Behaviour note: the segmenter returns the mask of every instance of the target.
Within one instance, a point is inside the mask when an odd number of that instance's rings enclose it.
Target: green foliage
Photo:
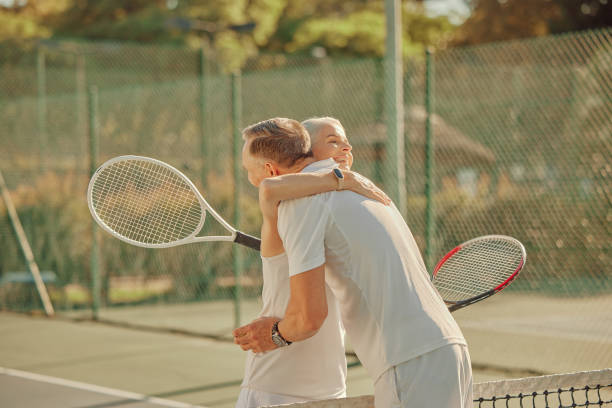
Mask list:
[[[117,0],[38,0],[27,2],[25,6],[0,7],[0,41],[55,37],[83,38],[103,40],[187,44],[198,48],[203,38],[209,42],[210,50],[229,72],[242,67],[248,59],[262,52],[296,52],[309,53],[314,46],[324,47],[332,55],[382,56],[384,52],[385,26],[384,0],[316,0],[307,2],[300,0],[226,0],[213,2],[205,0],[179,1],[176,9],[169,9],[165,0],[124,2]],[[469,44],[529,37],[589,28],[611,26],[612,2],[563,0],[557,1],[540,0],[528,2],[513,0],[466,0],[473,11],[459,30],[445,17],[427,17],[421,1],[404,1],[402,5],[403,43],[404,55],[421,54],[425,46],[444,48],[452,40],[452,44]],[[192,23],[190,27],[176,27],[168,22],[176,17]],[[235,26],[251,22],[256,24],[252,31],[236,30]]]
[[[0,7],[0,42],[17,39],[26,40],[34,38],[45,38],[50,36],[52,32],[49,28],[42,24],[37,19],[30,16],[22,15],[18,15],[4,11]]]
[[[435,54],[434,86],[435,208],[437,223],[435,253],[438,257],[457,244],[478,235],[496,233],[514,235],[528,245],[528,267],[512,290],[539,290],[554,281],[565,296],[575,292],[573,288],[610,280],[610,188],[612,184],[609,85],[609,31],[601,31],[445,51]],[[203,188],[204,195],[229,222],[233,209],[229,76],[217,73],[198,78],[198,52],[175,47],[94,44],[82,43],[85,59],[83,77],[99,88],[100,161],[121,154],[140,154],[160,158],[178,167]],[[40,105],[35,84],[36,52],[20,57],[22,69],[3,70],[0,121],[7,129],[1,144],[0,161],[42,270],[56,271],[65,294],[62,301],[68,307],[88,286],[91,220],[83,197],[87,180],[87,118],[83,96],[75,92],[74,83],[79,74],[72,54],[48,49],[45,136],[44,148],[37,119]],[[379,59],[330,58],[319,61],[306,57],[273,56],[280,63],[256,66],[242,75],[244,125],[275,115],[301,119],[318,114],[340,117],[354,146],[355,169],[389,189],[393,179],[381,123],[382,67]],[[172,280],[172,289],[156,292],[140,286],[134,293],[142,301],[181,301],[230,296],[233,276],[229,243],[202,244],[157,251],[131,247],[101,232],[104,285],[108,302],[128,302],[129,296],[115,282],[128,275],[152,284]],[[423,65],[416,61],[407,72],[406,170],[408,195],[407,220],[420,246],[424,250],[424,121],[411,113],[423,98]],[[0,273],[25,269],[4,211],[0,206]],[[244,183],[240,228],[256,235],[261,221],[254,191]],[[257,254],[246,250],[247,276],[256,283],[251,293],[256,293],[260,269]],[[54,174],[45,174],[41,167],[42,158]],[[205,164],[210,171],[205,183],[201,183]],[[204,233],[223,233],[222,227],[207,229]],[[350,13],[365,14],[362,8]]]
[[[94,1],[76,2],[63,14],[58,17],[54,26],[56,36],[65,36],[95,39],[114,39],[127,41],[160,42],[168,42],[171,38],[164,26],[166,15],[158,6],[145,1],[136,1],[127,3],[105,0],[107,1]]]
[[[276,31],[283,11],[286,6],[287,1],[271,0],[257,0],[251,2],[248,9],[246,11],[250,21],[256,22],[256,26],[253,32],[253,39],[256,44],[261,47],[265,47],[271,37]]]
[[[87,232],[87,215],[73,193],[79,182],[74,174],[59,175],[55,174],[47,174],[34,182],[21,185],[11,195],[18,210],[18,214],[41,270],[50,270],[58,272],[60,281],[70,282],[76,272],[87,269],[88,260],[88,240],[82,238]],[[18,268],[23,269],[22,253],[12,233],[0,236],[0,245],[3,249],[3,255],[0,259],[0,272],[6,272]],[[0,206],[0,223],[4,225],[3,230],[8,231],[10,223],[5,206]]]
[[[284,47],[287,52],[307,51],[315,45],[325,47],[332,54],[342,54],[376,56],[383,56],[385,51],[386,25],[384,10],[382,2],[374,2],[370,7],[345,14],[312,18],[305,21],[294,31],[292,40]],[[425,46],[436,46],[443,47],[452,32],[453,27],[446,17],[430,18],[425,15],[422,8],[413,6],[409,3],[402,8],[403,52],[406,56],[422,53]]]
[[[0,5],[0,43],[9,40],[19,43],[32,39],[47,38],[53,34],[52,22],[56,16],[64,12],[67,8],[72,0],[35,0],[37,1],[15,2],[10,6]]]
[[[30,185],[22,185],[11,193],[40,270],[49,270],[56,273],[57,281],[52,286],[51,295],[56,308],[61,309],[87,306],[91,298],[87,295],[91,286],[90,266],[92,239],[92,221],[83,193],[87,178],[74,173],[62,174],[48,172]],[[194,244],[173,248],[154,250],[136,247],[120,241],[98,228],[100,268],[104,284],[103,296],[109,305],[132,303],[144,301],[160,301],[175,302],[230,297],[231,293],[224,284],[220,284],[219,278],[233,275],[231,257],[232,245],[227,243]],[[21,251],[11,229],[7,211],[0,199],[0,245],[2,252],[0,259],[0,278],[5,272],[26,270]],[[243,200],[243,229],[250,232],[257,231],[261,222],[257,202],[246,196]],[[215,202],[223,208],[231,203],[233,192],[232,185],[212,174],[209,180],[215,191]],[[31,287],[26,287],[8,300],[3,298],[4,306],[12,308],[22,303],[29,307],[37,307],[36,296],[31,293]],[[246,251],[246,274],[254,282],[260,281],[258,256]],[[112,282],[120,281],[123,276],[141,280],[141,285],[112,286]],[[168,282],[161,290],[154,290],[147,283]],[[248,296],[257,295],[260,287],[256,286],[244,292]],[[208,226],[217,222],[209,216],[207,220]],[[217,233],[228,234],[217,225]]]
[[[604,1],[578,0],[558,0],[554,1],[544,0],[525,1],[519,0],[468,0],[472,8],[472,13],[459,29],[453,41],[454,45],[479,44],[489,42],[539,36],[564,32],[612,26],[612,2]]]
[[[80,38],[102,40],[186,44],[199,49],[203,40],[207,43],[209,55],[218,61],[229,71],[242,67],[248,59],[262,52],[296,52],[309,54],[313,46],[325,47],[332,54],[378,56],[384,55],[385,23],[384,2],[380,0],[323,1],[307,2],[297,0],[211,1],[200,0],[179,2],[176,9],[170,10],[163,0],[122,2],[117,0],[63,0],[60,5],[7,11],[0,8],[0,42],[4,38],[39,38],[52,36],[56,38]],[[425,15],[423,7],[413,2],[407,2],[402,7],[404,55],[420,54],[425,46],[444,46],[454,28],[445,17],[431,18]],[[256,23],[252,30],[241,30],[238,26],[248,23]]]
[[[363,55],[380,55],[384,54],[385,26],[384,14],[365,10],[353,14],[349,16],[314,19],[306,22],[295,32],[293,41],[286,46],[286,50],[290,52],[301,50],[308,50],[314,45],[323,46],[332,52],[342,51],[347,54],[356,53]]]
[[[438,212],[438,227],[444,239],[437,245],[448,250],[467,238],[496,232],[514,236],[523,242],[527,250],[527,267],[520,280],[520,290],[538,290],[553,294],[600,293],[611,289],[609,278],[610,252],[609,233],[606,226],[600,222],[606,219],[608,210],[596,199],[573,200],[569,195],[550,192],[537,196],[527,190],[516,188],[512,193],[492,201],[466,200],[462,203],[439,200],[437,204]],[[558,215],[563,213],[563,220]]]

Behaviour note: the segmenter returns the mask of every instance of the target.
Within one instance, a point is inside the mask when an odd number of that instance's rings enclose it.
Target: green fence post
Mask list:
[[[207,188],[207,179],[209,166],[208,161],[209,157],[208,152],[209,149],[206,130],[207,126],[207,69],[206,46],[203,39],[199,52],[199,96],[200,118],[200,141],[202,164],[200,176],[203,190],[205,193]]]
[[[82,152],[87,151],[87,147],[85,144],[88,139],[85,135],[87,134],[87,92],[85,62],[85,56],[77,52],[75,55],[76,62],[75,67],[75,87],[76,93],[75,97],[76,127],[76,136],[81,145]],[[87,157],[84,153],[83,158]]]
[[[384,123],[385,95],[385,84],[384,80],[381,84],[380,80],[376,82],[375,95],[374,97],[376,102],[375,105],[375,117],[376,123]],[[384,58],[376,58],[374,59],[376,78],[385,78],[385,62]]]
[[[406,202],[410,192],[409,185],[410,165],[413,164],[409,157],[411,145],[410,136],[410,131],[406,129],[406,125],[410,126],[413,124],[408,122],[412,120],[412,118],[404,112],[404,117],[405,117],[403,133],[404,147],[404,168],[405,186],[404,188],[406,196]],[[412,106],[412,83],[411,78],[415,70],[412,61],[404,67],[403,83],[404,89],[403,99],[405,108]],[[403,215],[407,216],[407,212]]]
[[[209,172],[213,165],[209,163],[212,159],[209,153],[210,149],[209,136],[208,129],[209,129],[207,112],[208,98],[208,77],[207,44],[206,40],[202,37],[199,53],[199,98],[200,120],[200,153],[202,165],[200,171],[200,178],[202,186],[202,191],[207,195],[207,181]],[[204,278],[206,282],[206,290],[210,292],[210,280],[212,279],[213,271],[212,265],[208,262],[203,264],[204,272]],[[208,244],[203,250],[208,257],[214,249],[214,246]],[[210,296],[210,293],[205,294]]]
[[[47,152],[48,138],[46,125],[47,121],[46,81],[46,57],[44,48],[40,45],[37,50],[37,121],[39,136],[39,151],[40,169],[43,173],[46,169],[47,159],[46,160]]]
[[[385,143],[381,141],[375,141],[372,146],[374,154],[373,173],[374,182],[383,186],[385,181],[384,172]],[[385,100],[385,92],[386,80],[381,83],[378,81],[375,93],[375,124],[384,123],[385,111],[386,107]],[[376,78],[385,78],[385,68],[384,59],[375,59],[375,66]]]
[[[98,89],[94,86],[90,86],[88,94],[89,130],[89,152],[90,176],[92,176],[97,168],[98,154]],[[97,320],[99,316],[100,296],[100,291],[101,287],[100,283],[99,264],[98,232],[96,223],[92,220],[92,236],[91,259],[90,266],[91,272],[92,308],[92,319]]]
[[[425,223],[425,239],[426,243],[425,256],[426,267],[428,271],[432,271],[433,266],[433,257],[435,254],[435,230],[434,207],[434,138],[431,123],[431,119],[433,112],[432,89],[433,83],[433,58],[431,50],[427,48],[426,55],[425,101],[426,114],[425,129],[425,192],[426,200]]]
[[[406,212],[406,200],[404,154],[404,126],[403,81],[401,11],[400,0],[385,0],[386,22],[385,80],[385,108],[387,131],[387,146],[386,150],[392,172],[391,185],[387,187],[401,214],[405,216]]]
[[[240,222],[241,158],[242,139],[241,134],[242,111],[241,78],[240,72],[231,73],[232,122],[233,142],[233,169],[234,191],[234,207],[232,220],[235,228],[239,228]],[[242,248],[238,245],[233,245],[232,251],[234,280],[234,321],[235,327],[239,327],[241,320],[240,310],[241,292],[241,287],[240,280],[243,270]]]

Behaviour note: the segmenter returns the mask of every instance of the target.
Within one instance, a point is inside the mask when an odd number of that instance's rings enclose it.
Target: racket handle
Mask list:
[[[260,251],[260,247],[261,243],[260,239],[247,234],[245,234],[239,231],[237,231],[236,236],[234,240],[234,242],[248,247],[254,249],[258,251]]]

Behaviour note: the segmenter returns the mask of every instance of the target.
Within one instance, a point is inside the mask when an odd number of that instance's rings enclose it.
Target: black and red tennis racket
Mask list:
[[[506,288],[518,275],[526,263],[526,252],[524,247],[516,238],[500,235],[489,235],[476,238],[466,242],[456,247],[444,256],[433,270],[432,282],[451,312],[485,299]]]

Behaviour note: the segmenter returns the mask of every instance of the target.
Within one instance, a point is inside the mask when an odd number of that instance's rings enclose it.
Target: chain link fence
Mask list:
[[[55,309],[70,316],[91,315],[91,218],[84,198],[92,159],[97,165],[116,155],[135,154],[156,157],[184,171],[223,218],[232,221],[233,205],[240,205],[239,229],[257,236],[261,220],[255,191],[243,174],[233,175],[232,131],[268,117],[281,116],[302,120],[316,115],[340,118],[354,147],[355,169],[388,190],[396,169],[391,168],[385,130],[383,61],[375,59],[337,59],[263,55],[249,62],[233,86],[241,86],[242,123],[232,123],[232,79],[203,50],[75,42],[46,42],[23,49],[0,49],[0,164],[41,270],[49,272],[46,279]],[[404,63],[406,207],[403,212],[430,266],[455,245],[482,234],[510,234],[525,243],[528,254],[527,268],[509,290],[522,299],[535,296],[544,299],[594,299],[586,305],[572,308],[578,314],[565,329],[593,340],[566,364],[571,369],[612,365],[612,323],[601,312],[612,305],[611,235],[612,207],[612,33],[610,29],[448,50],[432,55],[427,71],[425,57]],[[163,250],[150,250],[129,246],[100,232],[101,316],[107,320],[174,328],[181,326],[178,318],[168,318],[159,311],[195,304],[194,320],[209,306],[222,317],[219,325],[193,320],[189,329],[210,335],[222,334],[256,312],[262,281],[258,254],[223,243],[198,244]],[[24,263],[3,202],[0,206],[0,308],[7,310],[38,310],[42,307],[28,280]],[[245,316],[224,314],[214,308],[254,309]],[[98,158],[89,157],[92,129],[97,130]],[[87,95],[97,92],[97,106],[92,113]],[[142,311],[154,304],[157,316],[145,318]],[[221,227],[207,224],[205,233],[223,233]],[[233,258],[240,251],[240,272],[235,274]],[[241,183],[239,203],[234,202],[235,182]],[[507,332],[522,331],[506,321]],[[426,155],[427,142],[433,144],[433,156]],[[426,126],[428,120],[432,127],[429,141]],[[425,195],[427,182],[433,189]]]

